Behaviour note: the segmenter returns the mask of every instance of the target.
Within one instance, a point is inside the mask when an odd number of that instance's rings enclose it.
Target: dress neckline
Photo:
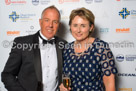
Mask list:
[[[87,50],[86,50],[82,52],[76,53],[74,47],[72,49],[73,55],[80,56],[78,57],[85,55],[83,54],[88,54],[89,50],[91,50],[95,43],[98,39],[99,38],[95,38],[92,44],[90,44],[92,45],[88,47]],[[74,41],[72,43],[74,46]]]

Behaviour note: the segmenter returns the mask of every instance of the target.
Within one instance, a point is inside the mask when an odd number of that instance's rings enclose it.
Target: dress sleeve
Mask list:
[[[116,74],[117,72],[117,68],[115,66],[115,62],[113,54],[109,47],[108,43],[104,44],[106,45],[103,49],[103,51],[101,57],[101,64],[103,75],[110,76],[112,74]]]

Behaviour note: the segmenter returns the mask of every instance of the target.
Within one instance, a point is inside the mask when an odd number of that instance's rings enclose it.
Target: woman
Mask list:
[[[94,29],[94,20],[95,18],[92,12],[89,10],[85,8],[78,8],[80,9],[76,9],[71,12],[70,19],[69,23],[71,32],[73,36],[76,40],[71,43],[69,43],[69,46],[65,48],[64,53],[64,69],[63,67],[64,74],[68,74],[71,80],[71,85],[69,89],[68,87],[68,90],[75,91],[115,91],[115,74],[117,73],[117,69],[115,68],[115,64],[113,55],[107,43],[97,38],[90,37]],[[60,91],[67,91],[67,90],[62,83],[60,86]]]

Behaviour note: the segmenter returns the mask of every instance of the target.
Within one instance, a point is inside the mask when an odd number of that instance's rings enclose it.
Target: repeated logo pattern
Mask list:
[[[126,19],[127,16],[130,15],[130,11],[127,10],[127,8],[123,8],[119,13],[120,16],[124,19]]]
[[[19,15],[17,15],[17,14],[14,10],[9,16],[10,19],[14,22],[16,22],[17,19],[19,19]]]

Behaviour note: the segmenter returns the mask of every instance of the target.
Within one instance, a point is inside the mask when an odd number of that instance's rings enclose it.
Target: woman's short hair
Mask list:
[[[74,16],[79,16],[84,19],[87,19],[89,22],[90,27],[92,24],[94,25],[95,16],[94,15],[90,10],[83,7],[81,8],[80,8],[72,10],[72,11],[69,18],[70,18],[69,23],[70,26],[72,22],[72,20],[76,17]],[[93,29],[91,32],[94,30],[94,26]]]

